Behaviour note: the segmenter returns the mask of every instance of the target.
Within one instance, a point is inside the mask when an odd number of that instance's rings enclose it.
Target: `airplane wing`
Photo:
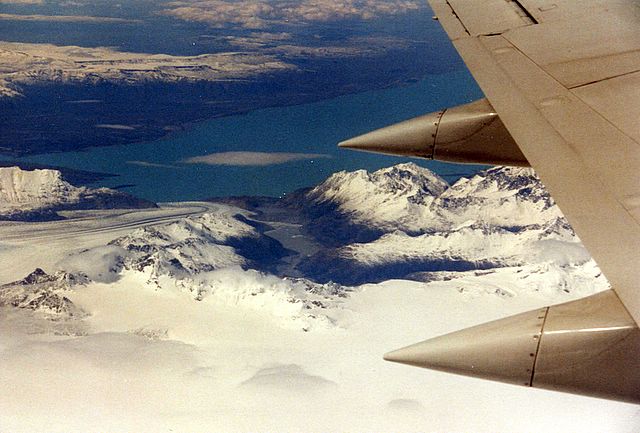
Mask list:
[[[445,335],[386,354],[387,360],[433,369],[525,385],[640,403],[640,298],[640,68],[640,1],[622,0],[428,0],[437,17],[486,96],[484,100],[411,119],[340,143],[340,147],[461,162],[532,166],[612,285],[612,290],[569,303],[552,306]]]
[[[602,270],[636,322],[640,322],[640,133],[640,3],[636,1],[604,0],[519,0],[430,0],[431,6],[473,75],[510,133]]]

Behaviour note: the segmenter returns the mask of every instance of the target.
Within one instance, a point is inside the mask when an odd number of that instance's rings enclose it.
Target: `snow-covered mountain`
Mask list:
[[[495,384],[457,381],[449,377],[383,364],[381,354],[398,346],[549,304],[564,302],[605,289],[608,283],[536,179],[528,170],[492,169],[449,187],[429,172],[410,164],[372,173],[340,174],[317,188],[292,195],[300,201],[235,199],[237,205],[249,204],[256,212],[220,203],[190,203],[172,219],[150,218],[148,211],[109,226],[94,222],[84,213],[82,235],[50,249],[47,231],[64,232],[70,221],[36,224],[0,223],[0,232],[35,227],[39,235],[16,244],[0,237],[0,263],[8,263],[23,254],[29,259],[42,255],[28,249],[44,242],[57,259],[23,279],[0,286],[0,385],[11,392],[0,393],[4,420],[26,407],[46,420],[53,403],[62,430],[82,431],[96,423],[95,407],[107,408],[100,425],[114,426],[124,414],[132,419],[111,430],[156,431],[170,425],[190,431],[305,431],[313,419],[316,431],[375,430],[421,431],[428,425],[433,407],[443,413],[462,398],[466,408],[480,407],[464,421],[437,426],[444,431],[470,431],[497,398],[512,406],[497,405],[499,428],[485,426],[486,431],[514,431],[503,419],[526,418],[531,406],[529,390]],[[581,431],[609,412],[589,399],[559,400],[540,394],[536,412],[550,414],[546,425],[556,427],[558,418],[569,417],[565,430],[595,410],[599,410]],[[329,230],[323,235],[337,246],[327,247],[311,237],[309,227],[321,228],[332,218],[343,223],[344,234]],[[343,243],[362,227],[371,227],[369,241]],[[619,418],[637,424],[637,416],[621,410]],[[76,428],[67,428],[66,419],[77,420],[84,415]],[[428,383],[436,398],[425,397],[424,383]],[[353,411],[368,414],[354,425]],[[286,276],[298,264],[297,278]],[[290,408],[296,406],[295,420],[291,421]],[[358,212],[357,205],[368,206],[367,212]],[[584,412],[574,411],[582,401]],[[605,421],[592,429],[602,431]]]
[[[245,78],[278,71],[294,69],[294,66],[278,60],[273,56],[235,52],[186,56],[123,52],[105,47],[94,48],[31,43],[0,42],[0,98],[22,96],[22,86],[28,85],[56,83],[67,84],[86,84],[111,83],[125,85],[132,85],[153,82],[161,83],[184,82],[211,82],[229,79]]]
[[[257,214],[228,205],[214,204],[207,213],[138,228],[103,245],[68,254],[57,264],[60,269],[105,285],[125,280],[163,290],[185,292],[197,300],[213,297],[253,305],[253,296],[275,298],[314,307],[307,292],[332,293],[329,299],[345,293],[341,285],[351,286],[397,278],[424,281],[460,278],[470,272],[511,269],[520,274],[549,274],[548,282],[559,290],[581,280],[586,292],[606,285],[589,255],[533,172],[528,169],[492,168],[469,179],[463,178],[451,186],[429,170],[413,164],[402,164],[370,173],[363,171],[336,173],[315,188],[298,192],[279,202],[258,200],[256,206],[268,206],[280,218],[289,211],[287,227],[299,223],[291,236],[305,236],[317,244],[309,254],[295,248],[302,245],[298,240],[290,243],[290,250],[269,234],[273,228],[266,223],[256,221]],[[15,179],[3,192],[6,202],[40,205],[68,201],[86,194],[86,189],[78,189],[61,180],[56,171],[26,172],[10,170],[3,179]],[[295,283],[287,275],[301,277]]]
[[[63,271],[50,275],[45,273],[42,269],[38,268],[21,280],[0,286],[0,306],[10,306],[41,311],[48,314],[75,316],[83,314],[72,302],[61,293],[88,282],[87,278],[80,275],[73,275]]]
[[[126,193],[106,188],[76,187],[65,181],[59,171],[49,169],[23,170],[18,167],[0,167],[0,220],[35,220],[58,219],[57,211],[87,209],[132,208],[144,208],[155,207],[154,203],[136,198]]]
[[[455,226],[469,221],[505,227],[516,227],[543,223],[561,217],[561,213],[533,171],[527,168],[497,167],[481,172],[470,179],[462,178],[451,186],[430,170],[411,163],[405,163],[370,173],[364,170],[336,173],[319,185],[304,194],[304,200],[308,202],[308,206],[321,206],[323,211],[330,207],[354,224],[361,224],[387,232],[398,230],[414,233],[418,233]]]
[[[272,228],[253,219],[253,215],[234,206],[218,205],[214,211],[172,222],[139,228],[102,246],[68,256],[61,264],[61,269],[85,273],[97,281],[115,281],[120,271],[144,272],[146,280],[159,284],[159,280],[195,281],[198,275],[231,267],[310,278],[323,283],[334,281],[348,286],[381,281],[391,278],[412,278],[432,272],[462,272],[472,270],[554,263],[567,267],[580,267],[589,262],[590,256],[531,169],[498,167],[481,172],[469,179],[463,178],[451,186],[428,169],[407,163],[369,173],[363,170],[336,173],[314,188],[297,192],[279,203],[268,202],[268,207],[280,206],[275,215],[300,214],[292,219],[300,222],[300,233],[321,245],[307,255],[302,251],[288,251],[280,242],[266,234]],[[96,190],[75,187],[62,180],[58,172],[49,170],[24,171],[10,168],[0,170],[0,197],[6,209],[72,209],[94,205],[105,197],[119,197],[119,193],[104,189]],[[297,254],[298,258],[285,265],[283,259]],[[192,291],[197,293],[203,289],[199,284]]]
[[[245,268],[264,269],[288,253],[277,241],[263,235],[263,228],[257,224],[252,224],[233,207],[220,207],[217,211],[166,224],[141,228],[127,235],[110,242],[109,246],[122,249],[121,264],[123,268],[145,271],[155,278],[166,275],[179,279],[186,278],[194,275],[227,267],[236,266]]]
[[[442,220],[454,225],[474,222],[507,228],[515,228],[533,225],[543,225],[562,217],[561,212],[532,169],[528,168],[508,167],[495,167],[478,174],[469,179],[462,178],[440,195],[431,205],[432,210],[439,215]]]
[[[342,171],[334,174],[306,194],[304,199],[318,206],[334,206],[336,211],[348,217],[354,224],[366,224],[385,231],[397,229],[408,231],[422,231],[427,223],[428,227],[436,217],[431,208],[433,201],[447,190],[448,184],[433,172],[412,163],[407,163],[386,168],[370,173],[364,170],[349,172]]]
[[[135,229],[100,246],[64,253],[56,266],[57,271],[49,273],[38,268],[23,279],[0,286],[0,307],[15,308],[38,313],[30,321],[34,332],[43,331],[49,332],[54,325],[55,333],[72,334],[79,332],[79,323],[92,314],[92,310],[76,303],[74,299],[98,287],[123,287],[162,293],[193,301],[204,301],[225,307],[245,309],[274,317],[285,327],[306,330],[336,326],[331,316],[351,290],[336,283],[321,284],[304,278],[284,278],[269,272],[275,263],[292,252],[287,250],[277,241],[265,235],[266,226],[247,218],[248,213],[238,208],[221,204],[211,206],[208,212],[168,222],[162,222]]]
[[[298,267],[302,273],[323,281],[338,281],[344,284],[359,284],[369,281],[381,281],[391,278],[408,278],[417,272],[450,271],[455,272],[558,261],[565,266],[582,266],[590,260],[589,255],[533,171],[523,168],[497,167],[481,172],[469,179],[463,177],[451,187],[427,169],[409,163],[373,172],[338,173],[305,194],[307,214],[313,216],[313,210],[323,215],[309,223],[310,233],[336,234],[335,226],[342,229],[334,238],[333,248],[325,249],[302,261]],[[363,232],[367,235],[358,237],[351,234]]]
[[[84,250],[67,256],[59,265],[63,269],[87,274],[92,280],[108,282],[116,280],[119,272],[125,270],[144,272],[149,280],[156,281],[160,278],[167,277],[178,280],[191,277],[201,273],[233,266],[245,268],[265,269],[288,253],[278,242],[271,238],[263,235],[264,227],[247,219],[240,209],[224,205],[218,205],[209,212],[169,222],[150,225],[135,229],[123,236],[118,237],[104,245]]]

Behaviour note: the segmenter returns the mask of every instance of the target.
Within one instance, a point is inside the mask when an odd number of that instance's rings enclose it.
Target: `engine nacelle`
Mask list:
[[[494,110],[490,103],[485,98],[471,103],[428,114],[367,133],[340,143],[338,147],[395,155],[433,159],[451,162],[496,165],[529,166],[528,162]]]
[[[543,308],[448,334],[385,354],[386,360],[437,370],[522,385],[637,403],[640,403],[640,330],[612,289],[589,297],[566,303]]]

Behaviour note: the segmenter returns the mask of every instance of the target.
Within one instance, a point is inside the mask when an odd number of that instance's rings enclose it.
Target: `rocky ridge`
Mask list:
[[[69,291],[85,285],[90,281],[86,276],[59,271],[52,275],[48,274],[38,267],[22,280],[6,284],[0,286],[0,307],[12,307],[29,310],[40,313],[50,319],[55,320],[86,317],[86,313],[65,296]]]
[[[122,252],[118,262],[122,269],[144,271],[152,278],[156,279],[162,276],[169,276],[176,279],[188,278],[198,274],[233,266],[265,270],[269,270],[270,265],[289,253],[276,241],[263,235],[264,228],[237,213],[238,209],[228,207],[216,212],[183,219],[179,221],[166,224],[150,226],[135,230],[130,234],[113,240],[108,245],[119,248]]]

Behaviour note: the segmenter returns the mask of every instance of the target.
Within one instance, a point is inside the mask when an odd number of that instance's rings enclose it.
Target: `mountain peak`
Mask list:
[[[47,203],[52,202],[61,196],[70,194],[79,189],[63,180],[60,172],[56,170],[45,169],[23,170],[19,167],[2,167],[0,170],[0,207],[22,205],[32,203]]]
[[[468,220],[475,220],[485,223],[506,227],[519,227],[553,220],[562,216],[559,210],[535,173],[532,168],[510,167],[494,167],[478,173],[470,178],[462,178],[453,185],[432,204],[433,208],[438,208],[440,213],[447,219],[457,223],[461,223]]]
[[[412,163],[405,163],[371,172],[360,170],[349,172],[343,171],[334,174],[306,194],[306,199],[314,204],[335,206],[340,213],[348,215],[357,223],[374,223],[379,226],[403,224],[403,220],[409,224],[405,228],[411,231],[415,229],[409,222],[415,220],[416,214],[421,214],[421,217],[428,218],[424,213],[429,212],[428,205],[449,187],[448,183],[428,169]]]
[[[383,194],[397,196],[409,196],[418,193],[422,195],[438,196],[448,188],[447,182],[428,169],[419,166],[413,163],[405,163],[371,172],[362,169],[351,172],[343,171],[333,174],[325,181],[313,188],[307,195],[317,201],[341,199],[344,203],[365,193]]]
[[[0,307],[9,306],[41,312],[59,318],[82,317],[87,314],[75,305],[63,294],[76,286],[81,286],[90,282],[85,275],[76,275],[61,271],[49,275],[40,268],[37,268],[22,280],[0,285]]]
[[[59,219],[57,211],[65,210],[86,209],[135,208],[143,208],[156,207],[154,203],[139,199],[123,192],[104,188],[76,187],[65,181],[60,171],[51,169],[44,169],[24,170],[19,167],[0,167],[0,220],[36,220]]]
[[[370,174],[370,179],[374,182],[381,183],[385,181],[390,183],[400,190],[415,190],[416,188],[431,196],[439,196],[449,186],[447,182],[430,170],[419,166],[414,163],[409,162],[378,170]]]

